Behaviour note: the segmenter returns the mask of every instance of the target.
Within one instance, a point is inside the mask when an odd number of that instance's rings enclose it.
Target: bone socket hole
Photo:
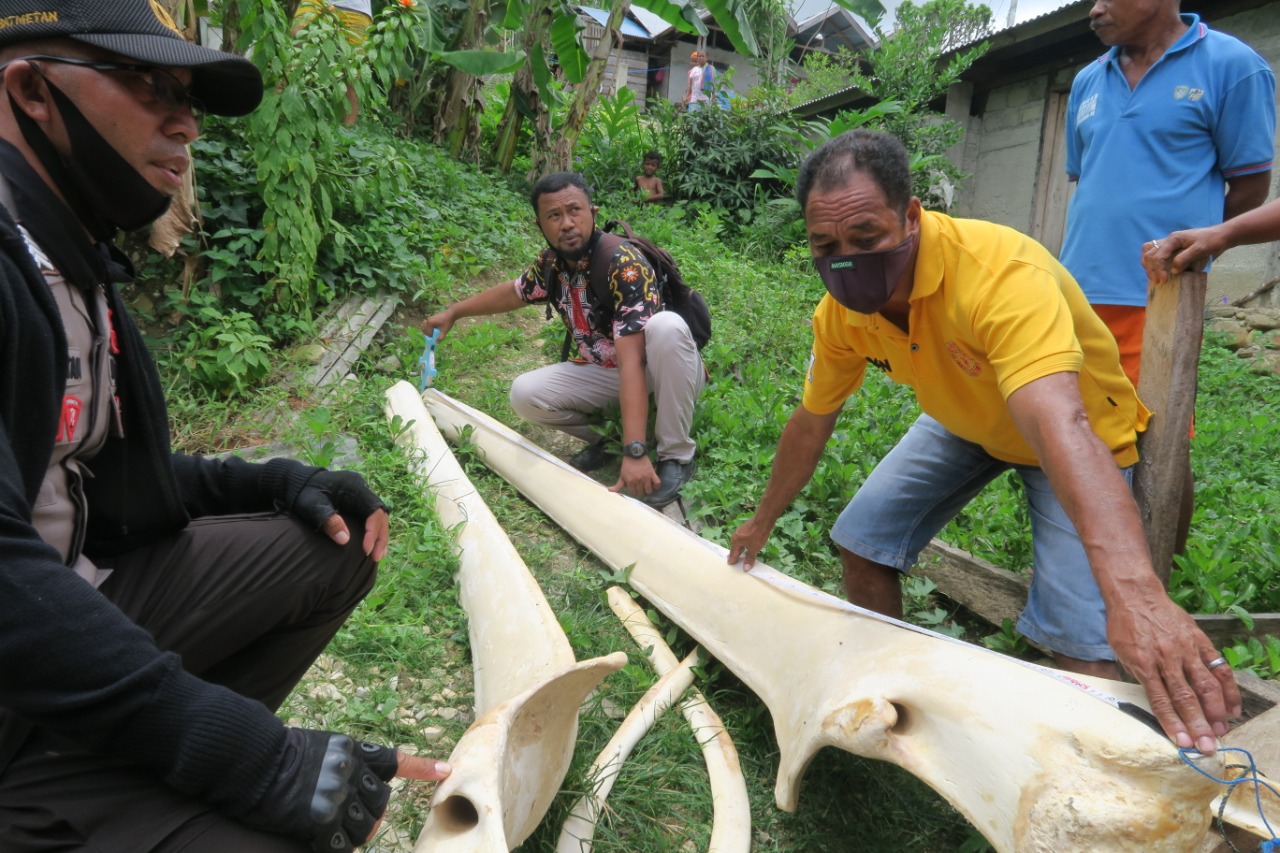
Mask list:
[[[895,713],[896,721],[890,730],[894,735],[903,736],[909,734],[914,722],[913,714],[906,705],[894,701],[891,705]]]
[[[474,828],[479,822],[478,810],[469,798],[458,796],[453,796],[448,798],[436,808],[436,812],[441,820],[442,828],[451,833],[459,833]]]

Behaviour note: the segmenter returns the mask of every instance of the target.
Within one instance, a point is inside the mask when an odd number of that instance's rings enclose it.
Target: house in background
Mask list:
[[[640,6],[632,5],[621,28],[622,50],[611,53],[601,90],[610,96],[624,85],[635,93],[637,105],[643,110],[646,99],[664,98],[674,103],[683,99],[691,64],[690,55],[695,49],[706,49],[710,61],[721,73],[732,67],[734,90],[743,93],[759,83],[759,75],[751,57],[736,54],[731,43],[706,12],[700,14],[710,33],[702,39],[680,31],[655,14]],[[799,74],[799,65],[805,54],[812,52],[833,52],[841,47],[854,51],[874,46],[876,38],[855,15],[827,0],[791,0],[787,21],[787,38],[795,42],[788,58],[788,74]],[[591,7],[577,6],[586,27],[583,37],[589,51],[603,35],[609,12]]]
[[[1089,28],[1088,13],[1093,0],[1080,0],[989,37],[990,48],[934,108],[965,126],[965,139],[949,153],[950,160],[971,176],[958,189],[951,214],[1003,223],[1033,236],[1056,253],[1061,246],[1072,185],[1066,180],[1064,122],[1068,92],[1075,73],[1107,50]],[[1280,3],[1270,0],[1182,0],[1182,12],[1198,14],[1211,28],[1236,36],[1253,48],[1276,69],[1280,67]],[[1215,263],[1209,281],[1209,301],[1239,296],[1280,275],[1280,262],[1274,245],[1236,248]],[[796,108],[803,115],[832,115],[841,110],[866,104],[862,93],[849,89]],[[1272,198],[1280,172],[1279,166],[1273,172]]]

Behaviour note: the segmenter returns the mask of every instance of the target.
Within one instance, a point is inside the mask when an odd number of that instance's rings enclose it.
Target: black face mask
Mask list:
[[[156,189],[103,138],[68,97],[45,77],[46,83],[66,129],[71,150],[69,159],[61,155],[37,123],[17,106],[10,94],[10,104],[24,137],[73,211],[96,241],[110,240],[117,229],[130,231],[151,223],[167,210],[171,198]]]
[[[857,313],[870,315],[879,312],[888,301],[897,287],[910,262],[915,243],[915,235],[911,234],[901,243],[889,250],[851,255],[836,255],[814,258],[814,263],[828,291],[839,304]]]

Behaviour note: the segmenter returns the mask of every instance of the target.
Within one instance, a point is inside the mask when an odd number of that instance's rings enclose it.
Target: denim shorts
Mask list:
[[[1080,660],[1115,660],[1107,641],[1105,607],[1080,539],[1040,468],[998,461],[977,445],[954,436],[929,415],[921,415],[898,444],[883,458],[841,514],[830,534],[837,545],[866,559],[906,572],[915,563],[921,550],[988,483],[1006,470],[1014,469],[1023,481],[1032,525],[1034,572],[1027,602],[1016,625],[1018,631],[1041,646]],[[1131,485],[1132,468],[1122,472]]]

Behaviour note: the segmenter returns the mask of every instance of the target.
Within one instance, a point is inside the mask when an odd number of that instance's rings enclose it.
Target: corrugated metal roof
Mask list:
[[[625,37],[651,41],[654,37],[649,31],[633,20],[624,17],[621,27],[621,34]],[[609,11],[583,6],[577,6],[578,10],[594,19],[603,27],[607,24],[610,15]]]
[[[668,32],[675,27],[656,14],[647,9],[633,4],[630,9],[630,13],[634,15],[639,24],[647,30],[651,37],[655,38]]]

